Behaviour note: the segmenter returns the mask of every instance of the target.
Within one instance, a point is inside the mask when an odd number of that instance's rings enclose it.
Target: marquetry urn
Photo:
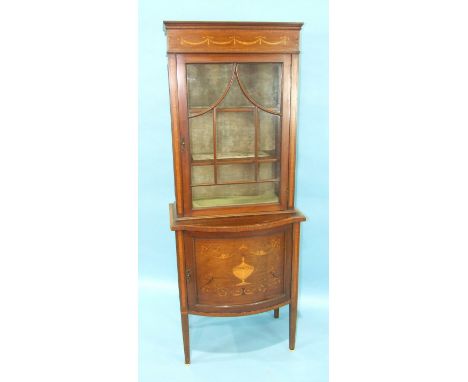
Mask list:
[[[188,314],[215,316],[235,316],[253,314],[273,310],[275,319],[279,317],[279,307],[289,305],[289,349],[295,348],[298,288],[299,242],[300,223],[306,219],[294,206],[295,187],[296,127],[300,23],[212,22],[187,22],[165,21],[167,45],[175,189],[175,202],[170,205],[170,225],[176,236],[179,291],[185,362],[190,364],[189,327]]]

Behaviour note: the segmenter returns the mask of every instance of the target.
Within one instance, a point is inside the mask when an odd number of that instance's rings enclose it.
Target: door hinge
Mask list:
[[[181,148],[184,152],[185,148],[185,139],[183,136],[181,139]]]
[[[185,273],[187,283],[188,282],[190,282],[191,278],[191,270],[189,269],[187,269]]]

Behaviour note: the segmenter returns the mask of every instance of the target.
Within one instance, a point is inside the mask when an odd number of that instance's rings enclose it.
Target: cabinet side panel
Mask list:
[[[290,139],[290,107],[291,109],[290,100],[291,76],[290,77],[291,59],[289,55],[287,55],[284,60],[283,81],[282,119],[281,138],[281,196],[280,201],[282,209],[287,209],[287,197],[289,173],[289,161]]]
[[[180,307],[182,315],[187,313],[187,292],[185,274],[185,263],[184,240],[184,236],[183,231],[177,231],[176,234],[177,259],[179,289]]]
[[[289,193],[288,208],[294,208],[295,190],[295,177],[296,155],[296,133],[297,113],[298,91],[298,60],[299,56],[296,54],[292,54],[291,71],[291,90],[290,99],[291,103],[290,124],[290,140],[289,163]]]
[[[178,99],[177,78],[177,67],[176,56],[173,54],[168,54],[168,71],[169,79],[170,101],[171,120],[172,130],[173,154],[174,175],[177,215],[183,215],[183,197],[182,199],[183,187],[181,169],[180,146],[179,119]]]
[[[185,264],[184,274],[187,291],[187,300],[189,307],[197,303],[197,282],[196,273],[197,275],[196,263],[194,260],[194,253],[193,249],[194,245],[194,239],[191,233],[185,231],[184,236]]]
[[[292,223],[284,233],[284,240],[285,244],[284,251],[285,251],[284,258],[284,286],[285,294],[289,299],[291,296],[291,283],[292,259],[293,246],[292,241]]]
[[[292,263],[291,261],[292,266],[291,273],[292,277],[291,286],[291,300],[293,304],[297,304],[298,294],[298,288],[299,266],[299,251],[300,229],[300,223],[294,223],[293,226],[292,239],[293,237],[292,254]]]

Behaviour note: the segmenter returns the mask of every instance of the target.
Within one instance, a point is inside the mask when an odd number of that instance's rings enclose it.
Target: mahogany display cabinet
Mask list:
[[[175,189],[176,202],[170,205],[170,225],[176,236],[179,291],[185,362],[190,364],[189,329],[188,314],[212,316],[241,316],[273,310],[275,319],[279,317],[279,307],[289,304],[289,349],[294,349],[296,332],[300,223],[306,219],[294,206],[296,146],[296,127],[300,23],[220,22],[181,22],[165,21],[167,45]]]

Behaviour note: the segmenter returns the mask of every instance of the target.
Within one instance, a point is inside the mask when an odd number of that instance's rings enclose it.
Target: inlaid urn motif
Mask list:
[[[250,283],[245,281],[253,272],[255,267],[249,264],[245,263],[245,259],[243,255],[242,260],[242,261],[239,265],[235,266],[232,270],[233,273],[237,278],[241,280],[241,282],[235,285],[240,286],[250,284]]]

